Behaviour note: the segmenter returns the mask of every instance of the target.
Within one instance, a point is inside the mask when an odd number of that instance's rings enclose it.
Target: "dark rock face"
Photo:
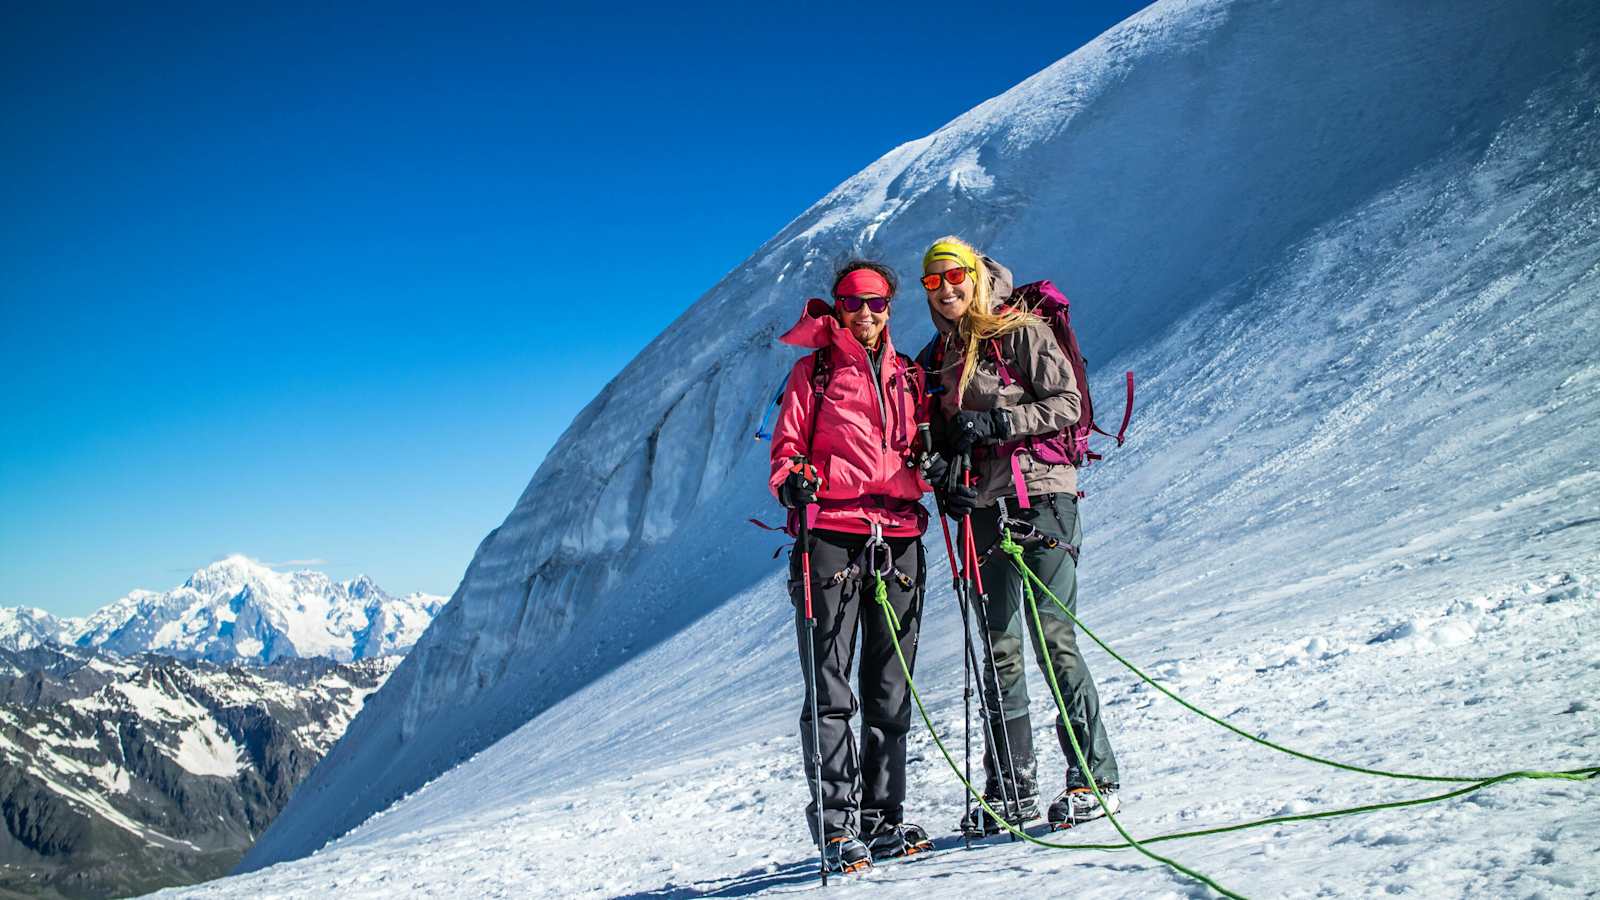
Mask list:
[[[0,897],[122,897],[225,875],[287,802],[294,789],[338,739],[363,702],[391,673],[399,657],[384,657],[343,664],[323,659],[287,659],[268,667],[226,667],[153,655],[124,658],[93,650],[45,644],[19,652],[0,649],[0,821]]]

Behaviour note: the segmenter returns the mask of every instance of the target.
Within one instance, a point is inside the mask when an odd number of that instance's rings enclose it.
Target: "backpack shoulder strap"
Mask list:
[[[943,392],[944,388],[941,382],[941,372],[943,367],[945,341],[943,335],[937,334],[917,355],[916,364],[922,367],[926,394],[935,395]]]
[[[993,338],[986,343],[996,366],[996,371],[1002,386],[1009,385],[1018,381],[1017,373],[1007,354],[1002,347],[999,338]]]
[[[812,353],[813,369],[811,376],[811,382],[814,394],[819,398],[823,395],[831,377],[831,359],[827,347],[821,347]]]
[[[812,353],[813,367],[810,380],[812,385],[813,399],[809,432],[807,444],[807,457],[811,458],[814,446],[817,427],[827,386],[831,377],[831,363],[828,349],[825,345]]]
[[[899,362],[903,383],[914,389],[916,393],[920,394],[926,385],[926,371],[916,359],[902,352],[896,351],[895,355]]]

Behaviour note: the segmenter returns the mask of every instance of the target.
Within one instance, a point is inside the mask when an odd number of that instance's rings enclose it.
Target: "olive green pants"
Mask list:
[[[992,725],[996,736],[1015,731],[1018,725],[1005,726],[1030,715],[1023,646],[1024,630],[1034,635],[1034,654],[1042,672],[1047,664],[1052,667],[1065,704],[1068,722],[1057,715],[1056,733],[1067,762],[1068,786],[1086,786],[1074,757],[1066,730],[1070,725],[1097,784],[1115,786],[1120,782],[1117,764],[1103,723],[1097,690],[1077,642],[1073,623],[1042,591],[1034,590],[1044,633],[1039,634],[1024,599],[1022,574],[998,547],[999,504],[975,510],[970,520],[978,553],[996,547],[979,566],[989,600],[978,611],[987,629],[993,655],[986,660],[983,684],[990,710],[999,713]],[[1007,500],[1009,515],[1054,538],[1061,546],[1047,548],[1042,542],[1022,540],[1025,564],[1075,615],[1077,611],[1076,547],[1081,546],[1082,534],[1077,498],[1064,493],[1034,496],[1031,509],[1018,509],[1013,498]],[[1014,759],[1015,771],[1005,773],[1025,797],[1036,782],[1032,759]],[[998,754],[1001,769],[1009,768],[1003,746]]]

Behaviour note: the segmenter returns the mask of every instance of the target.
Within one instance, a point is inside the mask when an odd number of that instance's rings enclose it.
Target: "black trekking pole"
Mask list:
[[[987,724],[989,747],[997,771],[1005,817],[1018,819],[1011,825],[1021,827],[1021,798],[1015,782],[1017,772],[1010,745],[1009,735],[997,735],[994,722],[990,721],[992,711],[986,699],[982,710]],[[982,617],[990,601],[984,587],[969,516],[962,529],[963,552],[966,563],[966,575],[977,595],[975,610]],[[992,684],[994,703],[1002,705],[999,711],[999,725],[1002,732],[1006,726],[1003,711],[1003,697],[986,618],[981,618],[977,629],[983,641],[987,665],[984,669]],[[970,457],[964,454],[961,458],[962,484],[971,487]],[[1004,750],[1005,766],[1002,770],[1000,752],[1001,745]],[[1008,837],[1013,842],[1017,840],[1016,835],[1008,830]],[[1007,784],[1008,772],[1013,783]],[[997,737],[1001,738],[1001,744],[995,744]]]
[[[812,723],[812,748],[811,759],[816,801],[816,833],[821,883],[825,888],[828,883],[828,871],[825,854],[824,803],[821,774],[821,757],[819,715],[817,693],[817,673],[814,641],[816,622],[813,609],[808,504],[800,506],[798,536],[801,553],[804,584],[804,612],[806,627],[806,647],[808,686],[808,700]],[[801,468],[808,465],[804,457],[797,457],[796,461]]]
[[[953,592],[956,596],[963,620],[964,668],[963,696],[964,706],[964,777],[969,786],[971,782],[971,740],[970,715],[973,693],[972,682],[973,674],[971,644],[970,620],[967,614],[967,603],[961,571],[956,559],[948,523],[948,517],[941,487],[935,489],[934,495],[950,566]],[[919,423],[918,429],[925,454],[931,456],[934,452],[933,441],[928,423]],[[970,821],[973,814],[973,799],[969,790],[966,795],[965,814],[963,821]],[[964,845],[968,850],[971,846],[971,835],[963,830]]]

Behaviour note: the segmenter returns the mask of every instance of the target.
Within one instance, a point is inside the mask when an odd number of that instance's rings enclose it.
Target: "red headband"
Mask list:
[[[876,271],[866,268],[859,268],[851,271],[841,278],[834,287],[833,292],[834,297],[860,296],[874,294],[884,297],[891,297],[893,292],[886,278]]]

